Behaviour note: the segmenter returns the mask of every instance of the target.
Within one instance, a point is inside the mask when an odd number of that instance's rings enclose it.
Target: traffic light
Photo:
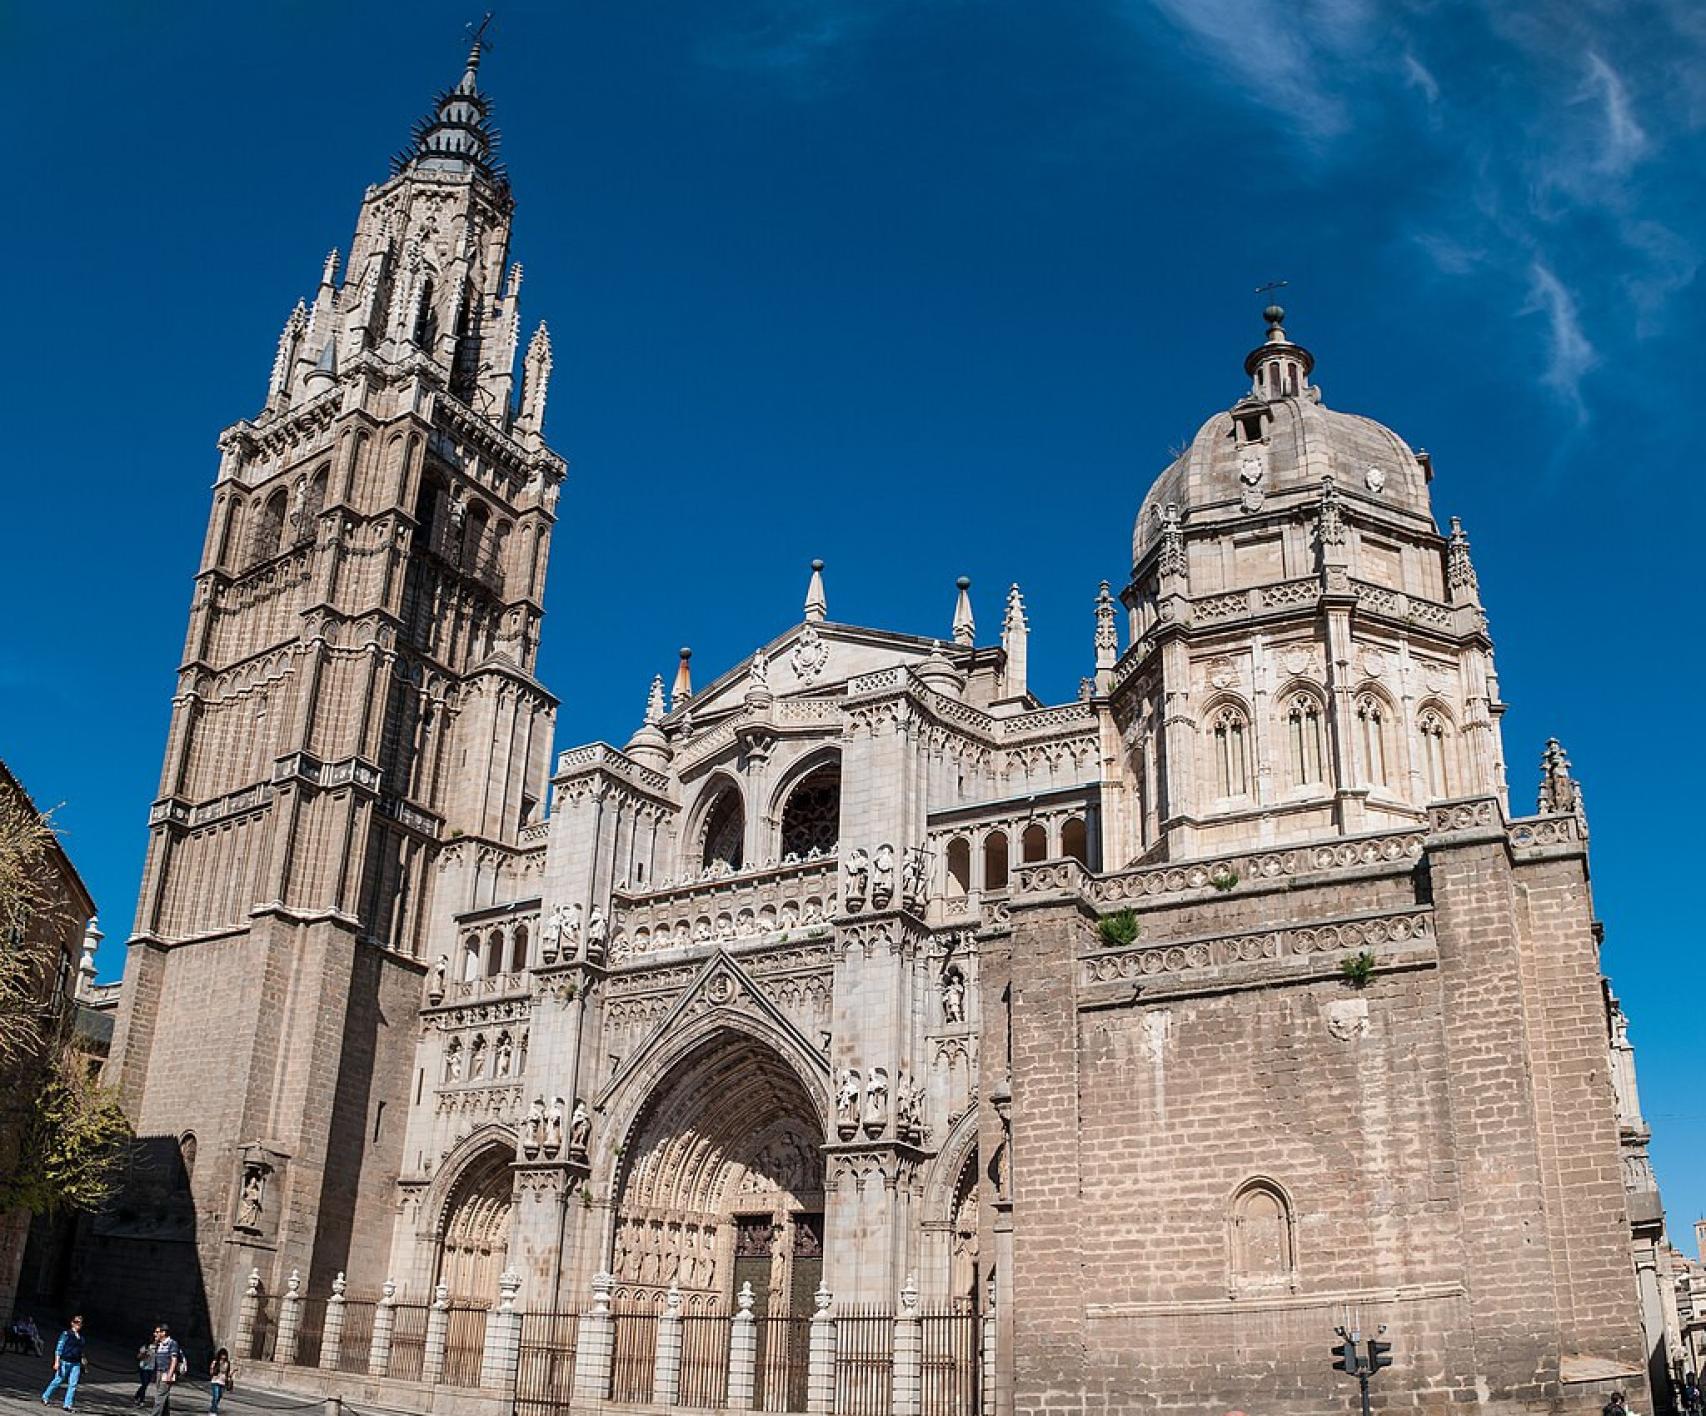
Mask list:
[[[1393,1360],[1390,1354],[1392,1343],[1370,1338],[1367,1345],[1367,1368],[1372,1372],[1391,1366]]]
[[[1362,1370],[1362,1364],[1355,1340],[1347,1335],[1331,1349],[1334,1369],[1356,1375]]]

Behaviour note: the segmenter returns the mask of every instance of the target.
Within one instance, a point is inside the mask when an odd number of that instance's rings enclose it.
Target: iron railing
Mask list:
[[[650,1311],[617,1312],[613,1316],[613,1343],[610,1399],[617,1402],[646,1403],[652,1399],[656,1347],[657,1313]]]
[[[682,1347],[679,1386],[679,1404],[684,1407],[708,1409],[725,1407],[727,1400],[730,1330],[730,1318],[724,1314],[687,1314],[681,1318]]]
[[[344,1313],[338,1357],[338,1370],[348,1373],[366,1373],[369,1366],[375,1313],[378,1303],[374,1300],[346,1299],[343,1305]]]
[[[921,1354],[921,1416],[977,1416],[981,1409],[981,1318],[971,1312],[925,1314],[920,1318]]]
[[[249,1350],[241,1355],[251,1360],[271,1361],[274,1357],[281,1300],[279,1294],[261,1296],[256,1308]]]
[[[429,1305],[417,1303],[399,1303],[394,1306],[394,1323],[389,1362],[388,1376],[402,1380],[419,1382],[423,1377],[425,1342]]]
[[[452,1387],[475,1388],[480,1385],[488,1310],[485,1306],[452,1304],[447,1314],[443,1383]]]
[[[892,1406],[894,1317],[891,1311],[856,1306],[836,1314],[835,1409],[837,1416],[889,1416]]]
[[[796,1413],[805,1411],[809,1360],[810,1318],[795,1316],[767,1316],[756,1321],[755,1407],[763,1411]]]
[[[579,1314],[549,1312],[523,1313],[520,1326],[520,1340],[513,1405],[514,1416],[560,1416],[572,1400],[579,1325]]]
[[[318,1367],[320,1362],[327,1298],[304,1298],[299,1300],[298,1323],[293,1364],[302,1367]]]

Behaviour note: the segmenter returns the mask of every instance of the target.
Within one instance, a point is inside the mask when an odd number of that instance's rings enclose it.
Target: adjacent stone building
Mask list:
[[[1327,1367],[1334,1325],[1387,1326],[1400,1360],[1377,1387],[1395,1405],[1596,1411],[1613,1383],[1646,1396],[1632,1213],[1578,786],[1549,746],[1534,814],[1511,816],[1489,623],[1462,528],[1434,520],[1431,460],[1375,421],[1330,409],[1276,307],[1236,389],[1141,501],[1128,577],[1086,596],[1086,677],[1075,701],[1046,705],[1028,687],[1026,606],[1016,585],[982,637],[965,580],[940,638],[838,623],[815,562],[799,620],[696,688],[687,649],[627,740],[550,752],[555,700],[534,676],[546,563],[566,468],[542,437],[551,350],[542,325],[523,349],[508,183],[496,161],[476,52],[383,184],[366,193],[351,250],[286,324],[263,411],[225,432],[111,1064],[156,1164],[84,1252],[85,1274],[125,1301],[225,1332],[251,1271],[264,1294],[301,1282],[490,1302],[507,1268],[528,1310],[580,1308],[604,1271],[617,1305],[722,1312],[748,1282],[760,1313],[805,1314],[821,1284],[836,1305],[890,1305],[912,1279],[927,1310],[994,1312],[990,1411],[1186,1409],[1315,1413],[1356,1393]]]

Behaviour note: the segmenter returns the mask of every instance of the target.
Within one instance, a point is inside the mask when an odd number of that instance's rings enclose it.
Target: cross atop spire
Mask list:
[[[432,115],[415,123],[412,146],[393,158],[393,170],[399,173],[413,166],[420,170],[458,174],[476,173],[501,184],[507,180],[501,164],[494,158],[500,135],[490,123],[490,102],[478,89],[477,76],[486,42],[485,33],[492,16],[488,13],[475,31],[463,73],[456,85],[436,98]]]

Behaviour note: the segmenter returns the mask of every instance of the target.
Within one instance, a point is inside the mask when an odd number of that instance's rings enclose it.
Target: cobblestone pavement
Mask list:
[[[152,1408],[132,1405],[138,1374],[130,1358],[132,1350],[94,1344],[76,1395],[75,1410],[79,1412],[135,1415]],[[0,1412],[45,1411],[40,1395],[51,1377],[51,1356],[38,1357],[8,1353],[0,1356]],[[239,1367],[237,1388],[226,1395],[220,1409],[222,1413],[279,1416],[325,1410],[324,1399],[243,1387]],[[203,1378],[178,1383],[169,1406],[172,1416],[206,1416],[209,1394]],[[54,1393],[52,1410],[61,1411],[64,1387]],[[49,1351],[59,1332],[43,1333]],[[360,1416],[351,1407],[344,1407],[346,1416]]]

